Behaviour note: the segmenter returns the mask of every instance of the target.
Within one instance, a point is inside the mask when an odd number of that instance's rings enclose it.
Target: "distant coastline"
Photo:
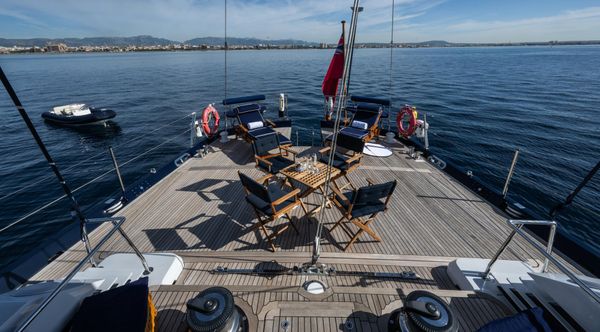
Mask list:
[[[45,53],[94,53],[103,52],[118,53],[127,52],[200,51],[221,50],[225,49],[224,39],[219,37],[206,37],[196,38],[182,42],[148,36],[136,36],[132,37],[99,37],[48,39],[44,38],[20,39],[8,39],[0,38],[0,54]],[[266,40],[254,38],[228,38],[227,49],[232,50],[299,49],[328,49],[335,48],[337,44],[308,42],[300,40],[287,39],[281,40]],[[480,47],[537,46],[584,45],[600,45],[600,40],[578,41],[517,42],[495,43],[455,43],[439,40],[422,42],[400,43],[394,43],[393,48],[420,48],[443,47]],[[390,43],[357,43],[355,48],[390,48]]]

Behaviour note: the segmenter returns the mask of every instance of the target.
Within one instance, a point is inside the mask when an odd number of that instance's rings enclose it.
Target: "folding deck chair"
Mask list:
[[[367,179],[370,185],[354,190],[343,193],[334,186],[332,187],[334,204],[341,212],[342,216],[330,230],[330,232],[340,225],[342,229],[351,239],[344,249],[345,252],[360,236],[364,232],[368,233],[375,241],[380,242],[381,238],[368,226],[379,213],[385,211],[390,198],[397,184],[397,180],[381,184],[374,184],[371,180]],[[354,233],[346,223],[350,223],[358,227],[358,231]]]
[[[255,103],[248,103],[250,104],[239,105],[232,109],[228,114],[229,117],[234,117],[238,120],[238,124],[235,129],[237,135],[243,137],[246,141],[250,143],[258,137],[273,133],[278,134],[281,145],[291,145],[291,140],[281,134],[276,132],[272,127],[276,127],[275,123],[269,120],[265,120],[262,114],[266,108],[262,105]],[[231,98],[223,100],[223,105],[229,105],[260,101],[265,99],[265,95],[252,96],[235,98]]]
[[[337,188],[342,191],[346,186],[350,186],[352,189],[356,189],[352,184],[347,176],[347,174],[351,172],[361,165],[360,164],[363,155],[363,151],[365,144],[363,140],[349,135],[339,134],[337,138],[337,150],[333,157],[333,166],[341,171],[340,177],[344,177],[348,184]],[[331,147],[326,147],[318,151],[321,154],[320,161],[326,164],[328,163],[331,152]],[[338,179],[332,179],[337,186],[336,180]]]
[[[289,166],[295,163],[296,152],[288,147],[282,145],[279,139],[280,136],[273,132],[258,136],[253,140],[252,145],[255,157],[256,167],[270,174],[276,174],[284,168]],[[291,153],[293,156],[293,160],[286,158]]]
[[[268,175],[257,181],[238,171],[239,176],[246,193],[246,200],[252,207],[259,222],[251,229],[260,228],[274,253],[275,247],[273,239],[285,231],[291,225],[299,235],[299,231],[293,222],[290,213],[295,207],[301,206],[305,209],[302,202],[299,197],[300,190],[296,189],[289,191],[274,183],[267,182],[274,175]],[[287,216],[289,223],[277,231],[270,233],[267,231],[266,224],[279,219],[283,216]]]
[[[378,105],[374,105],[363,103],[356,104],[353,116],[349,122],[347,127],[342,128],[339,133],[357,138],[367,142],[378,136],[380,131],[379,125],[379,121],[383,111],[382,107]]]

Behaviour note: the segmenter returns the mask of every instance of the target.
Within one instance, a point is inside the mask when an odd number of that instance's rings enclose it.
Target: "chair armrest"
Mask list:
[[[280,146],[281,149],[289,152],[295,155],[299,154],[297,153],[299,152],[292,149],[288,146]]]
[[[269,166],[272,166],[272,162],[268,161],[266,158],[256,155],[255,154],[255,159],[257,162],[258,163],[259,161],[264,163]]]
[[[345,159],[345,163],[349,163],[348,164],[361,159],[363,157],[362,153],[355,153],[353,156],[346,160]]]
[[[296,196],[301,192],[300,189],[294,189],[294,190],[276,200],[271,203],[273,205],[278,205],[284,202],[290,198]]]
[[[338,200],[337,199],[337,197],[341,198],[341,200],[348,203],[348,204],[352,204],[351,203],[347,197],[340,191],[339,190],[336,186],[330,186],[331,190],[333,191],[335,195],[334,194],[334,199]]]
[[[375,183],[372,179],[367,177],[366,180],[367,181],[369,185],[374,185]]]
[[[240,124],[236,127],[243,133],[248,133],[249,130],[242,124]]]
[[[273,177],[275,177],[276,176],[272,174],[268,174],[256,180],[258,183],[265,184],[267,181]]]
[[[276,127],[276,124],[272,121],[268,119],[263,120],[270,126],[275,127]]]
[[[326,147],[322,149],[321,148],[318,152],[321,154],[325,154],[324,153],[331,150],[331,147]]]

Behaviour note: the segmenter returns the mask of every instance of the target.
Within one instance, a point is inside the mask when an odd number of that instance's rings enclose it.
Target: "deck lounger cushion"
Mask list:
[[[493,321],[485,325],[478,330],[478,332],[520,332],[518,331],[527,332],[551,332],[552,330],[543,317],[543,310],[537,306],[531,309],[523,311],[513,316]]]
[[[368,124],[365,122],[354,120],[351,125],[352,127],[364,130],[367,130],[368,128]]]
[[[368,130],[364,130],[352,127],[345,127],[340,130],[340,134],[348,135],[356,138],[363,139],[368,136],[369,132]]]
[[[247,125],[249,130],[251,130],[259,128],[264,127],[264,125],[262,121],[255,121],[253,122],[249,122]]]

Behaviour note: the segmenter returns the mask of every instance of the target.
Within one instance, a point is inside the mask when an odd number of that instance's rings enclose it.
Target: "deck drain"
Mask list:
[[[309,293],[315,295],[323,294],[324,293],[326,288],[324,284],[319,281],[318,281],[312,280],[314,281],[307,281],[303,286],[304,289]]]
[[[281,325],[281,328],[285,331],[287,331],[289,328],[290,324],[288,320],[283,320],[285,321],[282,321],[280,325]]]

